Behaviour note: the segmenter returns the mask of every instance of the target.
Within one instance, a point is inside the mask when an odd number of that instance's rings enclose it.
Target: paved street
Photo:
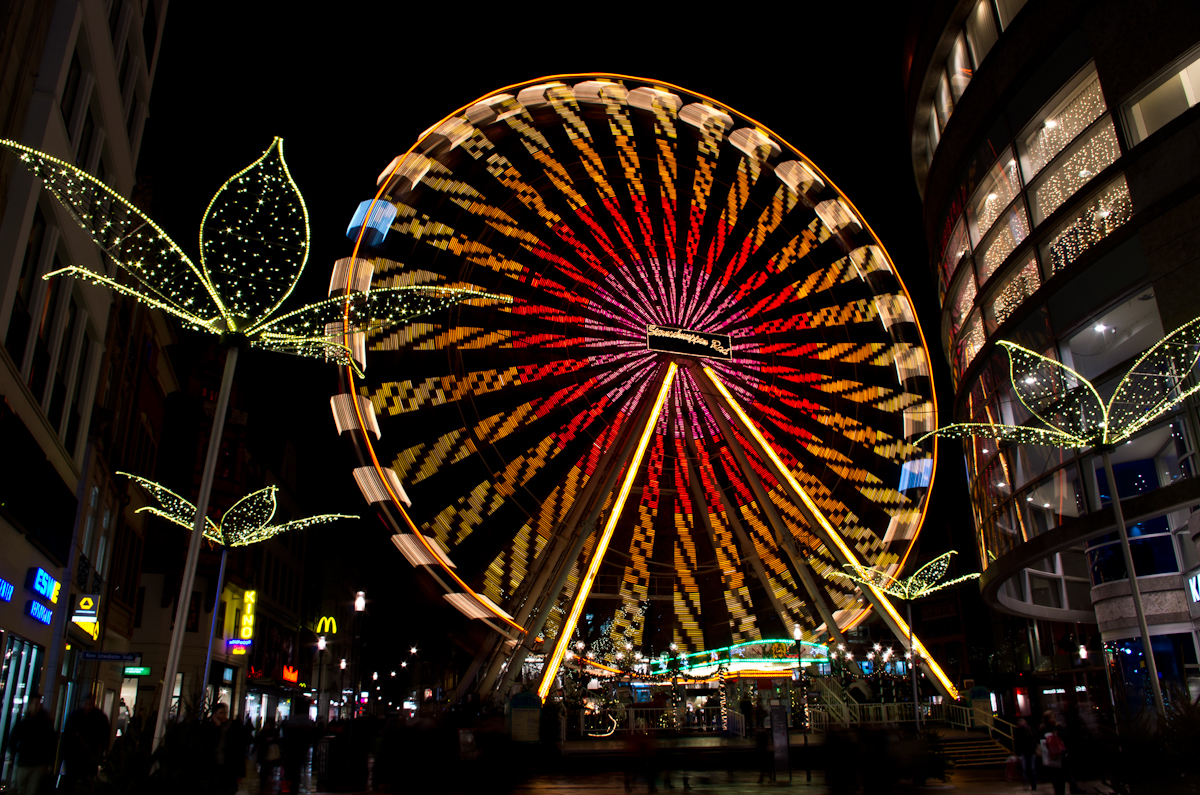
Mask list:
[[[788,782],[786,776],[775,782],[758,783],[758,774],[751,771],[718,772],[710,771],[693,772],[686,775],[687,786],[691,791],[727,795],[783,790],[801,792],[811,795],[824,795],[829,792],[822,771],[814,771],[811,783],[805,782],[805,771],[793,771],[792,782]],[[505,788],[488,788],[489,795],[504,793],[510,795],[563,793],[567,795],[589,795],[593,793],[617,793],[625,791],[624,775],[618,772],[534,775],[525,780]],[[1005,781],[1000,770],[959,771],[952,774],[948,782],[935,781],[923,787],[914,787],[903,782],[892,791],[898,795],[917,795],[924,793],[960,792],[964,795],[1015,795],[1029,791],[1025,785]],[[454,795],[483,792],[481,785],[457,786],[448,783],[444,786],[430,785],[427,791],[442,792]],[[673,771],[670,788],[660,777],[657,791],[685,791],[685,774]],[[263,795],[256,775],[252,775],[243,781],[244,790],[251,795]],[[1097,782],[1082,782],[1083,787],[1090,795],[1110,793],[1109,789]],[[1053,791],[1050,784],[1042,784],[1037,791],[1043,795],[1050,795]],[[634,792],[648,792],[645,781],[637,781]],[[322,791],[309,789],[307,780],[300,792],[317,794]]]

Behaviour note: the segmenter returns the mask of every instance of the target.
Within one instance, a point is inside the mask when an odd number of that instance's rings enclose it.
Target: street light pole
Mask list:
[[[1102,446],[1101,451],[1103,464],[1110,492],[1110,500],[1119,536],[1134,608],[1139,627],[1147,675],[1150,679],[1157,714],[1161,720],[1166,717],[1165,704],[1160,684],[1149,630],[1143,606],[1128,534],[1124,518],[1110,457],[1110,446]]]
[[[226,352],[223,375],[215,411],[212,429],[196,507],[196,515],[180,585],[180,591],[175,611],[175,618],[163,680],[158,714],[152,746],[155,750],[161,746],[168,724],[176,674],[178,670],[187,620],[187,614],[199,556],[215,472],[239,349],[231,345]]]
[[[327,720],[327,706],[322,711],[323,679],[324,661],[326,649],[326,640],[324,635],[319,635],[317,644],[318,652],[318,687],[317,694],[318,720]]]

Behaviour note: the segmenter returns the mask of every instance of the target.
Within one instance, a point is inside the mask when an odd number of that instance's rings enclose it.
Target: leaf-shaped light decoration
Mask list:
[[[279,524],[271,524],[277,509],[276,486],[268,486],[243,497],[226,511],[219,524],[208,518],[204,538],[217,544],[227,544],[231,547],[244,546],[262,541],[280,533],[343,519],[358,519],[355,515],[325,514]],[[189,501],[163,486],[145,478],[125,472],[117,472],[138,482],[160,504],[141,507],[137,511],[159,516],[191,531],[197,508]]]
[[[1134,364],[1119,383],[1107,407],[1106,426],[1109,442],[1113,444],[1128,438],[1169,411],[1199,389],[1200,383],[1194,378],[1196,365],[1200,360],[1200,317],[1175,330],[1145,352]]]
[[[339,317],[331,321],[330,307],[351,304],[352,324],[378,331],[446,306],[473,299],[511,303],[511,298],[437,286],[381,287],[311,304],[276,318],[271,317],[291,292],[304,267],[310,243],[307,210],[284,160],[282,139],[276,138],[260,158],[226,182],[210,202],[203,220],[200,239],[203,267],[198,267],[163,230],[127,200],[84,171],[67,162],[9,140],[0,140],[0,146],[11,149],[89,234],[123,274],[96,271],[77,264],[46,274],[43,279],[68,274],[103,285],[175,316],[191,327],[221,336],[233,334],[245,339],[251,346],[325,359],[360,367],[345,346]],[[353,319],[360,316],[371,318],[371,324]]]
[[[290,173],[283,155],[282,140],[277,137],[262,156],[226,181],[213,197],[205,211],[200,228],[200,250],[202,269],[224,309],[239,320],[239,326],[248,319],[265,318],[274,312],[292,291],[306,263],[309,251],[309,217],[303,198]]]
[[[906,601],[910,601],[920,598],[940,589],[979,577],[981,573],[973,573],[949,580],[942,580],[949,568],[950,557],[958,552],[951,550],[935,558],[920,568],[907,578],[902,579],[892,578],[877,570],[851,564],[844,565],[845,572],[831,571],[834,575],[841,576],[861,584],[873,586],[896,598]]]
[[[999,341],[1010,357],[1009,373],[1018,399],[1041,424],[1015,426],[987,423],[956,423],[935,430],[918,438],[916,445],[933,435],[949,438],[971,437],[1068,448],[1114,445],[1129,438],[1170,411],[1200,389],[1196,369],[1200,361],[1200,318],[1195,318],[1167,335],[1139,357],[1119,382],[1106,405],[1095,386],[1081,374],[1058,362],[1014,343]]]
[[[1018,345],[1005,341],[999,341],[1009,355],[1009,373],[1014,392],[1028,411],[1052,429],[1081,440],[1091,439],[1098,433],[1103,433],[1105,414],[1104,403],[1092,383],[1070,367]]]

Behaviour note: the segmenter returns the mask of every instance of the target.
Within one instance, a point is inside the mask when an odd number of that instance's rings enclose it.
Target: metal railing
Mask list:
[[[708,707],[682,711],[681,720],[675,722],[670,716],[672,709],[668,707],[628,707],[620,711],[607,711],[572,710],[564,716],[562,734],[565,739],[568,728],[582,737],[602,737],[632,731],[644,732],[648,731],[677,730],[692,733],[718,733],[723,732],[720,707]],[[729,731],[733,736],[745,736],[745,718],[736,712],[727,712]]]

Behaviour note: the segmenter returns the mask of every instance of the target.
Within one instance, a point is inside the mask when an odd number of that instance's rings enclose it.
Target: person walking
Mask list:
[[[73,795],[81,790],[87,791],[94,780],[99,766],[108,750],[110,738],[110,723],[103,711],[97,708],[94,696],[89,695],[81,707],[68,717],[63,733],[63,757],[65,769],[65,776],[60,790]]]
[[[1048,711],[1044,714],[1043,721],[1038,731],[1041,738],[1039,749],[1042,763],[1042,770],[1048,780],[1052,783],[1055,795],[1065,795],[1066,783],[1063,768],[1063,763],[1067,750],[1054,716],[1052,712]]]
[[[217,703],[211,717],[204,725],[201,736],[205,756],[208,761],[213,781],[213,795],[231,795],[237,791],[240,779],[244,777],[246,772],[246,744],[240,723],[230,720],[228,705],[224,703]]]
[[[276,772],[280,768],[282,760],[282,749],[280,743],[280,734],[276,726],[275,718],[271,716],[266,719],[255,740],[256,750],[256,760],[258,764],[260,781],[260,792],[264,795],[277,792],[276,783]]]
[[[12,751],[16,768],[15,782],[17,795],[39,795],[49,775],[56,751],[56,734],[50,717],[43,708],[41,693],[34,692],[28,696],[25,714],[15,724],[9,737],[9,746]]]
[[[1035,754],[1038,750],[1038,743],[1034,736],[1033,730],[1025,719],[1021,718],[1018,722],[1013,736],[1014,742],[1014,753],[1019,758],[1024,778],[1029,785],[1031,790],[1037,790],[1037,778]]]

